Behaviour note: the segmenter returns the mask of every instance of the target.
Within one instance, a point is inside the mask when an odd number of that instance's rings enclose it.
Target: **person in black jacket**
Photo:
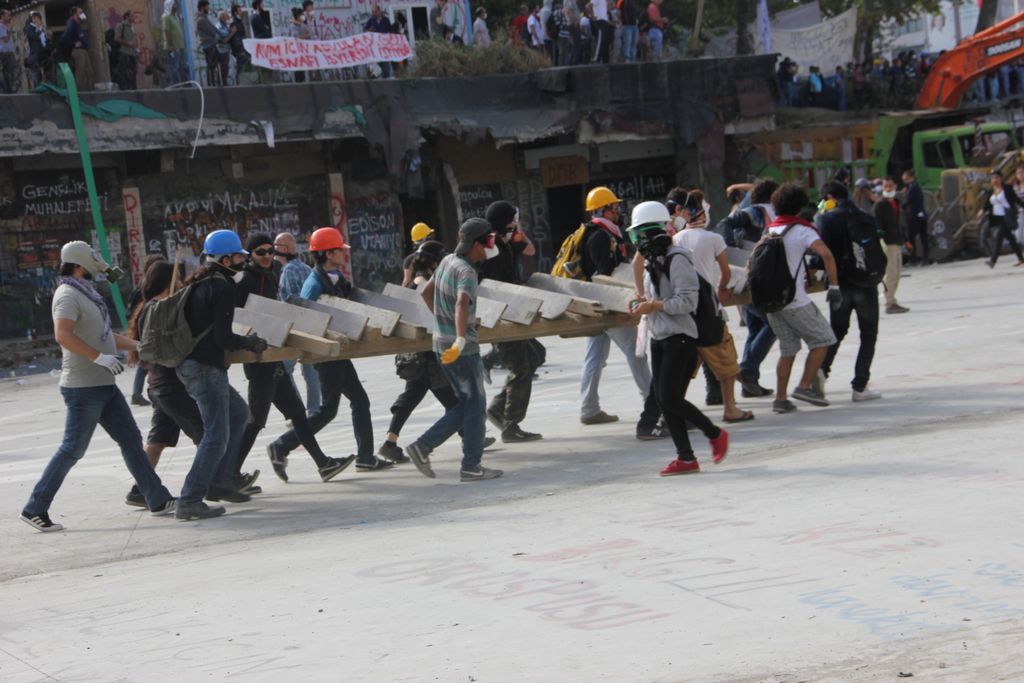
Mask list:
[[[344,458],[330,458],[323,453],[308,423],[305,407],[282,362],[265,363],[245,363],[243,369],[248,381],[248,404],[252,418],[246,427],[238,453],[236,466],[237,476],[241,476],[241,468],[259,433],[265,427],[271,403],[292,423],[292,427],[300,442],[316,463],[322,481],[329,481],[347,468],[355,460],[355,455]],[[249,236],[246,245],[250,255],[250,261],[243,270],[243,277],[236,287],[236,307],[243,307],[251,294],[274,300],[278,299],[278,276],[273,270],[274,254],[273,238],[269,234],[257,233]],[[278,454],[274,443],[270,443],[267,450],[274,473],[283,481],[287,482],[287,457]]]
[[[922,265],[930,265],[929,251],[930,247],[927,226],[927,216],[924,201],[924,192],[916,180],[916,175],[912,169],[908,169],[902,174],[902,179],[906,187],[905,191],[904,202],[908,241],[913,251],[913,261]],[[922,249],[918,252],[917,241],[919,237]]]
[[[504,386],[498,394],[494,396],[487,410],[487,417],[500,431],[503,443],[535,441],[543,437],[539,434],[521,430],[520,424],[526,415],[532,390],[534,373],[540,364],[540,354],[535,348],[538,343],[533,340],[495,343],[495,348],[502,365],[508,372]],[[481,282],[487,279],[514,284],[520,284],[520,256],[534,256],[536,250],[528,237],[519,229],[517,208],[507,201],[495,201],[487,208],[485,216],[496,236],[495,243],[498,254],[482,263],[479,269]]]
[[[205,264],[191,276],[188,283],[192,285],[185,308],[185,317],[197,342],[191,353],[176,369],[177,375],[199,407],[203,420],[204,433],[194,461],[184,483],[176,513],[178,519],[208,518],[224,514],[224,507],[209,507],[203,501],[204,497],[212,501],[247,502],[251,496],[238,488],[235,479],[235,459],[250,415],[246,402],[228,382],[226,351],[247,350],[259,353],[267,348],[266,342],[255,335],[244,337],[232,332],[236,296],[234,278],[244,264],[246,254],[237,235],[229,230],[217,230],[208,235],[204,244]],[[254,477],[244,483],[246,487],[254,482]]]
[[[880,399],[881,393],[869,389],[870,370],[876,347],[879,323],[878,285],[868,287],[855,285],[850,279],[847,262],[843,257],[851,248],[851,240],[846,228],[855,213],[861,218],[873,221],[873,217],[857,208],[849,198],[847,187],[838,181],[830,181],[823,190],[823,196],[836,202],[836,208],[818,215],[818,224],[822,239],[831,252],[835,255],[838,279],[839,285],[841,300],[837,305],[830,301],[831,307],[830,322],[836,341],[829,349],[818,373],[819,389],[824,395],[824,380],[829,376],[832,364],[843,340],[849,329],[851,314],[855,312],[860,333],[860,341],[852,386],[852,400],[856,402]]]
[[[28,45],[28,55],[26,63],[29,69],[30,86],[34,87],[40,83],[54,80],[53,65],[54,44],[51,38],[47,33],[40,13],[35,11],[30,14],[29,22],[25,26],[24,31]]]
[[[316,369],[320,377],[322,400],[320,408],[309,416],[309,427],[315,435],[336,417],[342,395],[349,399],[357,448],[356,469],[364,472],[387,469],[395,466],[393,461],[375,456],[373,450],[373,431],[369,399],[351,360],[345,359],[316,363]],[[347,299],[352,287],[340,270],[345,260],[345,253],[348,249],[340,232],[332,227],[323,227],[313,232],[310,238],[309,249],[316,259],[316,267],[309,275],[301,290],[300,297],[315,302],[324,294]],[[278,457],[283,457],[300,445],[299,437],[294,427],[271,444]]]
[[[894,177],[885,177],[882,186],[882,195],[873,207],[873,214],[882,232],[887,260],[886,270],[883,282],[885,288],[886,314],[899,314],[911,310],[898,304],[896,296],[901,274],[903,256],[904,232],[902,227],[900,206],[896,198],[897,183]]]
[[[1004,239],[1009,242],[1019,261],[1014,266],[1024,265],[1024,254],[1014,235],[1017,224],[1017,219],[1020,208],[1024,206],[1024,202],[1012,188],[1006,188],[1001,173],[997,171],[992,173],[990,177],[992,188],[985,200],[981,215],[987,215],[990,227],[995,232],[995,236],[990,257],[986,262],[990,269],[994,267],[1002,250]]]

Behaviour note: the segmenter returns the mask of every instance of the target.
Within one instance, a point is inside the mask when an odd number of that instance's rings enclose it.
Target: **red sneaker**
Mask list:
[[[660,472],[660,476],[669,476],[695,473],[699,473],[699,463],[695,460],[686,461],[675,459],[666,467]]]
[[[729,435],[727,431],[721,430],[720,436],[709,440],[712,448],[713,462],[717,464],[724,460],[728,452],[729,440]]]

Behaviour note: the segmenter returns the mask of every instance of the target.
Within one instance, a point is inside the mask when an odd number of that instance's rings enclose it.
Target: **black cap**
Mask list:
[[[274,238],[269,233],[251,233],[248,237],[246,243],[246,250],[250,252],[261,245],[267,244],[274,245]]]
[[[489,222],[481,218],[470,218],[463,223],[459,231],[459,242],[456,248],[456,253],[460,255],[465,255],[473,246],[473,244],[493,231]]]
[[[507,201],[499,200],[490,204],[486,210],[485,216],[493,231],[504,232],[506,228],[516,217],[518,210],[514,205]]]

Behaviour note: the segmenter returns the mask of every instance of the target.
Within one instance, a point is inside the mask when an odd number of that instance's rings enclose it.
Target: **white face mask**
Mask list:
[[[897,194],[895,190],[890,190],[888,191],[883,191],[883,193],[882,193],[884,197],[890,199],[895,198]]]
[[[81,21],[85,21],[86,19],[86,14],[83,12],[78,15],[79,20]]]
[[[494,258],[500,254],[499,250],[495,245],[494,247],[486,246],[485,249],[485,259],[489,260],[490,259]]]
[[[333,285],[337,284],[340,278],[339,273],[333,272],[328,272],[327,275]]]
[[[677,232],[681,232],[685,229],[687,225],[687,221],[682,215],[673,217],[672,222],[673,227]]]
[[[239,270],[232,277],[233,281],[240,284],[243,280],[245,275],[243,271]]]

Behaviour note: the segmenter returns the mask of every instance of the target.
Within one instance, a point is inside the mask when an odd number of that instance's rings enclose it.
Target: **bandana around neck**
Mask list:
[[[73,277],[61,277],[59,282],[77,290],[90,299],[99,309],[101,313],[104,327],[100,339],[105,342],[111,332],[110,320],[108,307],[102,297],[95,288],[93,284]]]

